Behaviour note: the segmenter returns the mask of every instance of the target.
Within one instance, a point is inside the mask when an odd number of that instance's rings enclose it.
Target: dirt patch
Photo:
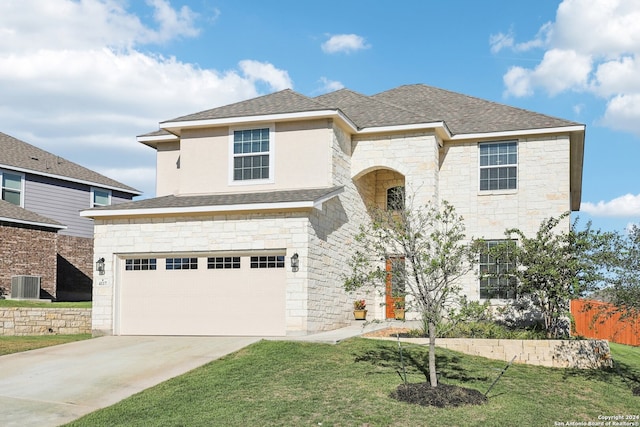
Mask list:
[[[476,390],[466,388],[447,384],[440,384],[433,389],[426,381],[425,383],[409,384],[402,384],[394,391],[389,395],[394,399],[405,402],[425,406],[433,406],[441,408],[450,407],[456,407],[466,405],[480,405],[486,403],[487,399],[483,394]]]
[[[401,338],[405,337],[409,337],[409,332],[412,331],[408,328],[397,328],[392,327],[388,328],[382,329],[370,332],[363,334],[363,337],[396,337],[396,334],[399,334]]]

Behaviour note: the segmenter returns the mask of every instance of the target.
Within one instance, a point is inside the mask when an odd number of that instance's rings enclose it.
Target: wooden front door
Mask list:
[[[405,299],[405,261],[404,257],[395,257],[386,259],[386,269],[387,273],[386,280],[385,311],[385,318],[395,318],[395,303],[399,301],[404,303]]]

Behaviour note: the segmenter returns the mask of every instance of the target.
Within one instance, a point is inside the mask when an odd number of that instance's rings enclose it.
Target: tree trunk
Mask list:
[[[436,368],[435,348],[436,334],[436,326],[434,322],[430,320],[428,324],[429,330],[429,369],[430,383],[431,387],[437,387],[438,384]]]

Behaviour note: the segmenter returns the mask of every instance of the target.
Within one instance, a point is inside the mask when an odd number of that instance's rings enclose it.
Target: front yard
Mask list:
[[[401,383],[397,343],[362,339],[350,339],[338,345],[262,341],[231,355],[133,396],[111,407],[93,413],[70,424],[74,426],[220,425],[231,426],[257,425],[310,426],[389,426],[412,425],[447,426],[503,426],[507,425],[552,426],[556,423],[596,422],[603,416],[640,414],[640,396],[634,396],[632,389],[640,386],[640,348],[610,344],[617,368],[606,371],[584,371],[513,365],[491,391],[486,405],[443,409],[406,404],[389,398],[389,394]],[[438,349],[437,356],[442,383],[461,385],[485,393],[505,363]],[[420,346],[406,346],[403,351],[409,374],[409,382],[425,382],[427,349]]]

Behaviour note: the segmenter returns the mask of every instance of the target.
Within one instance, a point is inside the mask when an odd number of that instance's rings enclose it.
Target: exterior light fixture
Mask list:
[[[104,275],[105,273],[105,259],[106,258],[102,257],[96,261],[96,270],[98,271],[99,275]]]
[[[291,264],[292,270],[293,272],[297,272],[299,269],[299,257],[298,253],[294,253],[292,257],[291,258]]]

